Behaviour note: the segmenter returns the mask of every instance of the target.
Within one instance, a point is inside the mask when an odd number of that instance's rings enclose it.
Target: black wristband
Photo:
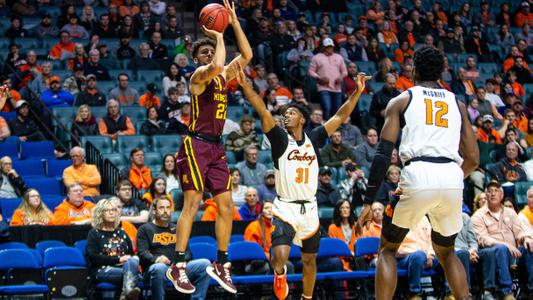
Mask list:
[[[389,141],[385,140],[381,140],[378,145],[377,150],[372,163],[370,170],[369,178],[368,182],[366,196],[371,200],[368,200],[369,204],[374,199],[385,177],[388,168],[390,164],[391,156],[395,146],[395,144]]]

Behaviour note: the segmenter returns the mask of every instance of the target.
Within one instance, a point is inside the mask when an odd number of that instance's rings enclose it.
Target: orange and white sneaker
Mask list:
[[[286,273],[287,275],[287,269],[285,265],[284,267],[284,273],[280,275],[278,275],[274,270],[274,292],[276,296],[279,300],[283,300],[286,299],[289,293],[289,288],[287,282],[287,278]]]

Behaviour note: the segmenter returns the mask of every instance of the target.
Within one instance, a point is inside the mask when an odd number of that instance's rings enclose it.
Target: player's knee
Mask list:
[[[305,266],[312,267],[316,266],[316,254],[303,254],[302,252],[302,262]]]

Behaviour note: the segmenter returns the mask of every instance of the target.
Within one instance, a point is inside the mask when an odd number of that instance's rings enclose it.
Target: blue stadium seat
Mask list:
[[[104,160],[107,160],[116,167],[120,170],[121,169],[127,165],[127,161],[122,153],[110,153],[108,154],[103,154],[102,156]]]
[[[55,194],[41,194],[41,198],[44,204],[53,212],[56,206],[57,207],[65,198],[66,197],[61,195]]]
[[[87,241],[85,240],[80,240],[74,243],[74,247],[78,249],[82,254],[84,256],[85,256]]]
[[[533,182],[531,181],[526,181],[524,182],[516,182],[515,185],[515,198],[516,204],[520,207],[523,205],[527,204],[527,191],[532,185],[533,187]]]
[[[142,149],[149,150],[149,145],[148,138],[143,135],[122,135],[117,137],[117,141],[116,146],[117,153],[121,153],[128,157],[130,156],[130,152],[135,148],[138,147]]]
[[[39,252],[41,256],[44,256],[44,252],[48,249],[54,247],[58,247],[62,246],[62,247],[66,246],[64,242],[56,240],[44,240],[38,242],[35,247],[38,252]]]
[[[208,243],[214,245],[216,245],[216,240],[214,237],[210,236],[194,236],[189,239],[189,244],[198,243]]]
[[[240,106],[229,106],[227,109],[226,119],[230,119],[236,122],[239,122],[240,119],[245,113],[244,107]]]
[[[81,267],[83,268],[87,266],[85,259],[82,254],[77,248],[64,246],[64,247],[59,246],[47,249],[44,253],[43,262],[43,268],[48,269],[58,267]]]
[[[9,122],[11,120],[16,118],[16,112],[0,112],[0,117],[4,118],[7,121],[5,122]]]
[[[21,151],[20,155],[21,159],[34,158],[55,158],[54,150],[54,146],[53,142],[49,141],[42,141],[38,142],[25,142],[21,143]]]
[[[137,77],[139,81],[144,81],[146,84],[151,83],[156,83],[159,87],[163,77],[163,73],[159,70],[142,70],[137,73]],[[145,91],[145,88],[142,90]]]
[[[334,208],[332,207],[320,207],[318,210],[318,214],[320,219],[331,220],[333,217]]]
[[[378,237],[364,237],[357,239],[355,246],[355,256],[358,257],[366,255],[370,255],[377,254],[379,249],[380,242],[380,238]]]
[[[19,242],[8,242],[6,243],[1,243],[0,246],[0,251],[8,249],[29,249],[29,248],[26,244]]]
[[[230,238],[230,243],[238,242],[243,241],[244,241],[244,235],[242,234],[232,234]]]
[[[226,156],[226,160],[228,164],[236,164],[237,162],[235,154],[233,151],[227,151],[225,152]]]
[[[51,159],[47,161],[47,176],[49,177],[62,178],[64,169],[72,165],[72,161],[70,160],[61,160]]]
[[[375,63],[371,61],[366,61],[368,62],[362,61],[357,61],[355,62],[357,66],[359,71],[368,74],[373,74],[377,71]]]
[[[59,181],[55,178],[49,178],[45,177],[39,178],[40,177],[36,177],[32,178],[29,178],[25,180],[26,184],[31,188],[35,188],[39,193],[46,194],[61,194],[61,189]]]
[[[295,244],[293,243],[291,243],[291,249],[289,255],[289,259],[293,260],[297,260],[301,259],[301,248]]]
[[[7,156],[8,156],[13,159],[18,159],[19,155],[19,143],[15,142],[7,141],[0,143],[0,157]]]
[[[151,150],[155,152],[160,152],[162,155],[167,154],[173,154],[177,153],[182,142],[182,137],[179,135],[155,135],[151,137]]]
[[[122,114],[128,116],[133,124],[136,124],[146,120],[146,108],[142,107],[132,106],[123,106],[121,109]]]
[[[57,126],[56,120],[57,118],[61,124],[66,125],[70,123],[71,123],[76,114],[76,108],[72,107],[56,107],[52,109],[52,115],[56,118],[52,118],[52,125]]]
[[[352,256],[351,252],[346,243],[342,240],[334,238],[321,238],[318,252],[316,257],[335,257],[339,256],[350,257]]]
[[[97,122],[103,117],[107,114],[107,110],[105,106],[99,106],[101,107],[96,106],[95,107],[91,107],[91,112],[93,116],[97,119]],[[104,92],[103,89],[102,92]]]
[[[21,198],[0,198],[0,210],[2,213],[3,218],[9,223],[15,210],[17,209],[21,202]],[[0,244],[0,249],[1,251],[2,247]]]
[[[372,99],[372,96],[367,94],[365,95],[361,95],[360,99],[357,105],[359,113],[360,112],[369,112]]]
[[[36,270],[40,269],[38,262],[33,253],[28,249],[7,249],[9,250],[0,251],[0,270],[1,270],[9,275],[12,274],[15,269]],[[20,284],[14,283],[20,280],[20,278],[15,278],[12,276],[5,276],[5,280],[6,280],[0,288],[0,294],[3,298],[4,295],[10,297],[16,295],[41,294],[45,297],[48,292],[48,286],[43,284],[38,284],[27,282]],[[13,281],[14,285],[10,285]]]
[[[43,162],[39,159],[29,159],[27,160],[13,160],[13,167],[17,172],[17,173],[25,178],[29,176],[45,176],[45,170]]]
[[[208,243],[190,243],[189,246],[193,259],[197,259],[204,258],[209,260],[212,262],[216,260],[217,253],[217,249],[216,244]]]
[[[265,164],[269,164],[273,162],[272,159],[271,150],[260,150],[258,154],[258,162]]]
[[[85,149],[87,142],[88,142],[92,143],[102,154],[106,154],[113,153],[113,145],[111,137],[107,136],[84,136],[82,137],[81,138],[81,144]]]

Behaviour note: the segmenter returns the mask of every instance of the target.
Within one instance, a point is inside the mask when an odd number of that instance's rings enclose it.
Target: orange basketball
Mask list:
[[[201,11],[199,16],[199,20],[200,24],[206,27],[206,28],[220,32],[223,32],[229,24],[229,14],[224,6],[216,3],[212,3],[205,6]]]

